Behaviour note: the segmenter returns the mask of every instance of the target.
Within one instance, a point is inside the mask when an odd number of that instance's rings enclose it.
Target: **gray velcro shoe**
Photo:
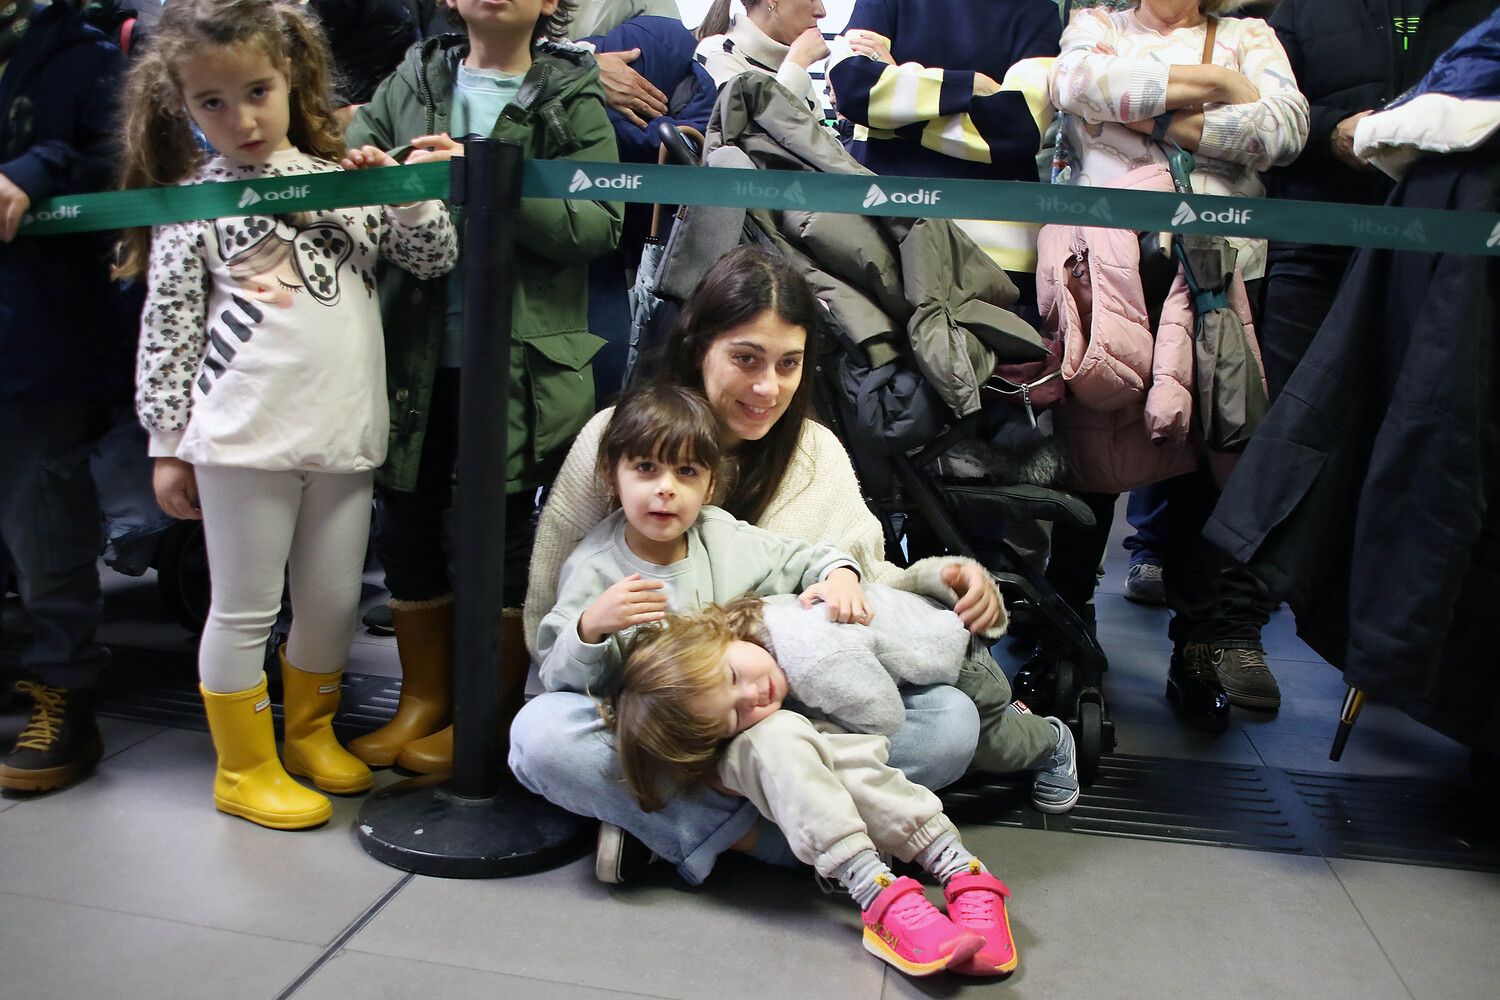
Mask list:
[[[1061,814],[1069,812],[1077,802],[1080,792],[1077,770],[1076,746],[1072,733],[1062,721],[1054,717],[1046,717],[1059,734],[1056,748],[1036,771],[1032,788],[1032,801],[1035,808],[1044,813]]]

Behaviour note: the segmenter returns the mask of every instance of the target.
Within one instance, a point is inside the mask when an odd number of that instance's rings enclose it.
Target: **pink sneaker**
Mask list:
[[[1006,886],[997,878],[987,872],[977,871],[951,878],[943,889],[949,919],[958,926],[980,934],[984,939],[984,945],[966,961],[951,966],[952,971],[965,975],[992,976],[1011,972],[1018,965],[1018,955],[1012,935],[1005,901],[1010,894]]]
[[[984,936],[957,926],[926,899],[922,885],[913,879],[902,877],[889,882],[863,915],[865,927],[863,938],[866,950],[911,976],[927,976],[968,960],[985,944]]]

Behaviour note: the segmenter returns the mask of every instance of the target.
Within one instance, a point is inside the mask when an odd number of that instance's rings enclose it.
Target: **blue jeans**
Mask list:
[[[102,549],[103,534],[97,495],[90,471],[86,402],[75,400],[9,400],[0,402],[0,439],[5,442],[0,468],[0,541],[11,553],[22,603],[35,625],[34,640],[22,655],[22,668],[47,685],[73,689],[92,688],[110,658],[109,651],[95,642],[95,632],[102,615],[102,599],[96,562]]]
[[[687,882],[699,885],[708,875],[718,857],[749,831],[760,815],[750,802],[708,789],[676,795],[660,811],[645,813],[623,783],[613,742],[590,696],[568,692],[548,692],[534,698],[517,714],[511,729],[510,769],[523,785],[564,809],[620,826],[673,865]],[[906,723],[891,737],[890,766],[899,768],[914,782],[935,790],[956,781],[968,768],[978,740],[979,718],[973,701],[953,687],[941,685],[902,690],[907,707]]]
[[[1127,503],[1127,522],[1136,530],[1122,541],[1123,546],[1130,554],[1130,567],[1146,563],[1161,566],[1163,550],[1166,546],[1164,527],[1167,515],[1167,503],[1170,492],[1160,483],[1152,483],[1131,491]]]

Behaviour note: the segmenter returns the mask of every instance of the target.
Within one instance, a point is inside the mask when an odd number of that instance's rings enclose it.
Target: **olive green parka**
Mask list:
[[[587,261],[616,247],[621,231],[623,207],[619,202],[523,198],[517,230],[518,271],[512,322],[511,391],[508,414],[507,492],[517,492],[550,482],[573,437],[594,412],[594,387],[590,362],[604,341],[587,330]],[[399,268],[386,268],[379,279],[387,349],[387,384],[391,421],[390,455],[376,477],[381,487],[399,491],[414,490],[443,343],[447,304],[447,278],[420,281]],[[596,64],[589,52],[539,41],[517,97],[501,115],[491,136],[521,142],[528,158],[612,162],[618,159],[613,130],[607,117]],[[345,138],[350,148],[372,143],[402,159],[413,138],[447,132],[457,67],[468,51],[467,38],[449,34],[414,45],[398,69],[356,113]]]

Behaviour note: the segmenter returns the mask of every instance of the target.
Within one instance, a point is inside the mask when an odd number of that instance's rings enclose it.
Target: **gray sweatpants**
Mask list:
[[[848,733],[827,722],[813,722],[797,712],[781,709],[730,741],[718,771],[721,782],[748,798],[764,816],[782,829],[794,854],[827,878],[861,850],[878,849],[908,861],[945,832],[955,831],[936,795],[888,765],[889,741],[883,736]]]

